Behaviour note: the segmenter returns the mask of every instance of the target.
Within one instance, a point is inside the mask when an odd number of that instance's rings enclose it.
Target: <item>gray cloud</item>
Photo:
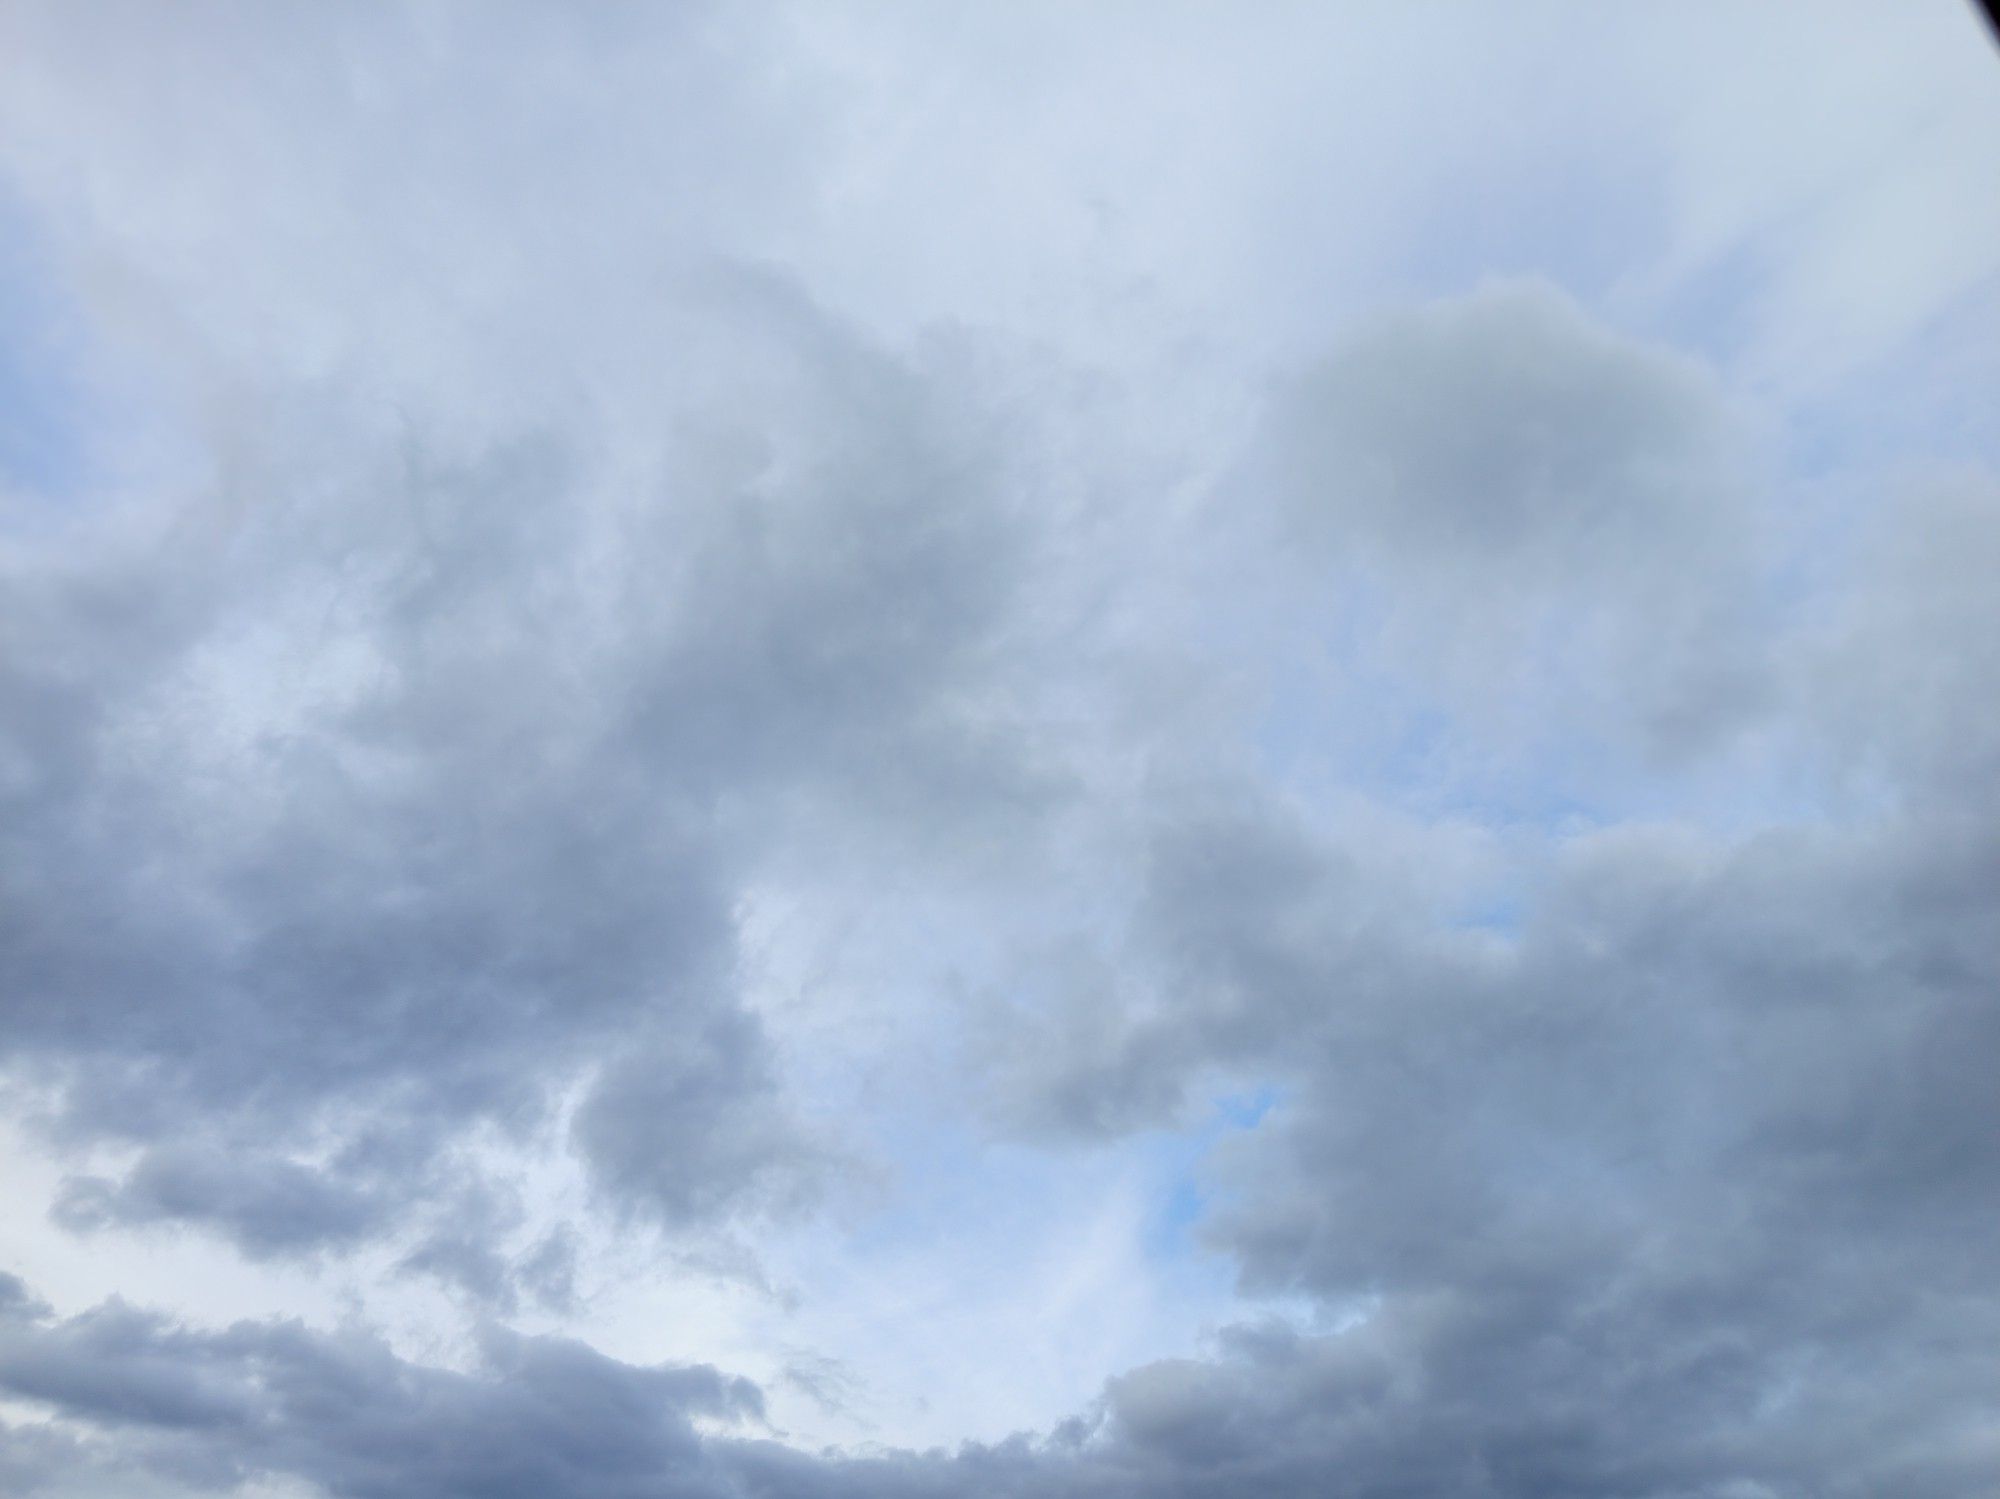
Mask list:
[[[1798,697],[1805,712],[1825,727],[1819,750],[1853,782],[1891,786],[1944,812],[1989,799],[2000,754],[2000,724],[1986,706],[2000,678],[1990,581],[2000,561],[2000,482],[1990,470],[1963,469],[1916,479],[1882,512],[1862,524],[1855,546],[1853,593],[1797,648]]]
[[[762,1421],[758,1390],[705,1367],[636,1368],[561,1340],[489,1332],[466,1373],[406,1362],[369,1337],[259,1322],[199,1333],[115,1303],[64,1319],[17,1307],[0,1335],[0,1389],[66,1419],[78,1436],[22,1427],[22,1463],[72,1442],[102,1471],[196,1480],[221,1490],[256,1474],[298,1477],[335,1496],[562,1493],[582,1499],[633,1494],[903,1495],[1390,1494],[1442,1492],[1502,1496],[1621,1493],[1677,1499],[1741,1499],[1778,1494],[1963,1493],[1991,1464],[1966,1376],[1994,1374],[1991,1319],[1967,1325],[1954,1305],[1938,1304],[1918,1339],[1886,1359],[1862,1357],[1847,1339],[1880,1317],[1869,1305],[1819,1303],[1817,1331],[1842,1331],[1840,1350],[1810,1339],[1785,1346],[1782,1386],[1775,1388],[1744,1331],[1683,1330],[1658,1346],[1668,1319],[1689,1317],[1712,1288],[1695,1280],[1663,1288],[1659,1304],[1590,1298],[1557,1315],[1536,1295],[1457,1294],[1388,1300],[1352,1331],[1311,1336],[1273,1325],[1230,1328],[1210,1357],[1153,1363],[1112,1379],[1095,1408],[1049,1434],[940,1452],[816,1457],[726,1431]],[[1774,1278],[1772,1320],[1782,1322],[1805,1301]],[[1892,1417],[1878,1408],[1885,1378],[1913,1402]],[[700,1435],[692,1417],[726,1428]]]
[[[1993,1378],[1990,1270],[1977,1210],[2000,1186],[1992,1011],[1995,804],[1976,770],[1990,756],[1979,561],[1995,530],[1990,488],[1973,481],[1912,505],[1770,658],[1806,752],[1896,788],[1836,820],[1722,833],[1660,820],[1562,834],[1511,931],[1454,923],[1441,905],[1435,837],[1321,826],[1284,792],[1248,776],[1185,783],[1140,819],[1124,948],[1064,946],[1040,1008],[1006,1014],[981,1037],[1001,1120],[1042,1140],[1105,1139],[1182,1119],[1202,1083],[1262,1080],[1282,1102],[1210,1160],[1206,1241],[1234,1259],[1250,1294],[1291,1293],[1359,1322],[1339,1334],[1239,1331],[1212,1358],[1156,1364],[1113,1378],[1098,1408],[1046,1437],[940,1455],[826,1460],[694,1433],[638,1373],[583,1349],[494,1334],[470,1377],[274,1324],[195,1334],[125,1308],[21,1323],[0,1378],[105,1435],[91,1462],[222,1488],[251,1470],[294,1474],[337,1494],[718,1492],[1397,1493],[1716,1495],[1959,1492],[1992,1461],[1973,1433]],[[422,526],[328,513],[340,566],[288,524],[231,543],[297,583],[367,649],[272,726],[224,732],[222,653],[267,696],[276,680],[242,641],[280,608],[216,542],[192,546],[187,589],[111,561],[27,591],[13,618],[47,648],[18,654],[20,858],[10,990],[67,1001],[17,1009],[12,1045],[60,1079],[48,1128],[75,1143],[156,1138],[121,1178],[74,1180],[61,1210],[72,1227],[201,1222],[262,1256],[414,1233],[401,1264],[494,1308],[567,1295],[561,1248],[509,1254],[505,1205],[473,1213],[443,1149],[472,1123],[539,1128],[554,1087],[583,1084],[570,1136],[598,1186],[629,1214],[686,1226],[808,1201],[828,1161],[787,1105],[764,1034],[735,998],[728,890],[768,832],[727,805],[812,794],[894,822],[993,749],[952,720],[1020,564],[1001,511],[973,506],[970,532],[924,526],[927,491],[865,482],[908,469],[910,387],[890,370],[889,456],[857,454],[845,392],[869,383],[798,358],[808,420],[772,416],[760,442],[804,445],[782,460],[731,426],[674,451],[684,544],[712,573],[656,596],[656,573],[684,565],[664,534],[622,528],[611,564],[545,497],[593,492],[563,457],[528,449],[467,472],[401,466],[394,494],[428,511]],[[1528,338],[1651,366],[1528,297]],[[573,1430],[558,1387],[574,1378],[605,1397]],[[847,619],[914,593],[912,625]],[[345,1388],[362,1415],[331,1420],[312,1380]],[[1020,794],[1004,757],[982,785],[1007,805]],[[1652,468],[1592,447],[1591,474]],[[755,1415],[747,1392],[699,1409]],[[751,495],[726,521],[701,503]]]
[[[388,1227],[388,1206],[368,1190],[343,1183],[330,1174],[285,1160],[195,1146],[172,1146],[147,1150],[123,1178],[115,1182],[100,1177],[80,1176],[69,1179],[55,1209],[58,1222],[76,1231],[167,1222],[200,1223],[222,1231],[248,1253],[261,1256],[355,1242]]]
[[[748,1196],[783,1199],[809,1189],[815,1155],[786,1120],[768,1108],[769,1087],[745,1090],[738,1080],[756,1079],[762,1066],[757,1029],[747,1017],[736,1016],[713,1024],[700,1034],[635,1049],[610,1065],[577,1115],[573,1134],[608,1186],[627,1200],[648,1204],[675,1220],[700,1221],[714,1217],[728,1201]]]
[[[1350,1493],[1961,1493],[1990,1475],[1995,1271],[1981,1216],[2000,1191],[2000,1089],[1991,1080],[2000,956],[1987,931],[2000,891],[2000,802],[1974,768],[1991,754],[1991,602],[1967,584],[2000,528],[1991,486],[1958,484],[1902,507],[1794,640],[1777,647],[1808,753],[1863,787],[1844,815],[1724,833],[1666,821],[1569,832],[1507,929],[1453,922],[1428,901],[1397,844],[1321,832],[1250,787],[1161,817],[1132,958],[1145,980],[1071,991],[1057,1060],[1046,1032],[1003,1061],[1013,1119],[1094,1138],[1171,1119],[1197,1083],[1267,1078],[1281,1100],[1260,1128],[1229,1137],[1207,1163],[1208,1241],[1233,1259],[1251,1292],[1301,1295],[1361,1325],[1333,1338],[1249,1342],[1223,1363],[1173,1363],[1113,1381],[1107,1407],[1155,1488],[1288,1493],[1346,1475]]]
[[[734,994],[731,889],[763,831],[741,809],[779,806],[805,782],[858,808],[1012,795],[1007,763],[954,718],[978,694],[975,655],[1011,587],[1014,545],[995,470],[904,369],[865,349],[768,278],[724,277],[706,289],[738,335],[706,368],[700,403],[664,417],[660,450],[635,495],[585,471],[571,450],[539,438],[450,463],[409,444],[299,468],[287,440],[252,443],[236,480],[271,496],[252,511],[194,507],[164,539],[107,537],[10,591],[8,843],[7,1048],[54,1084],[51,1127],[69,1141],[156,1140],[124,1180],[77,1182],[65,1203],[70,1225],[200,1220],[258,1254],[339,1243],[382,1229],[431,1181],[426,1161],[471,1121],[537,1129],[556,1086],[599,1072],[572,1136],[606,1188],[670,1225],[709,1223],[746,1205],[787,1201],[829,1156],[790,1125],[766,1038]],[[340,423],[340,413],[314,406],[274,420]]]
[[[478,1331],[463,1365],[283,1319],[196,1325],[116,1300],[60,1313],[0,1274],[0,1488],[67,1499],[228,1493],[267,1477],[338,1497],[1491,1495],[1759,1499],[1960,1496],[2000,1483],[1995,1427],[2000,906],[2000,493],[1989,470],[1818,472],[1879,391],[1787,406],[1771,365],[1817,316],[1861,302],[1827,347],[1873,346],[1946,306],[1876,262],[1877,236],[1833,233],[1899,200],[1935,224],[1985,156],[1950,145],[1922,175],[1793,151],[1721,172],[1697,128],[1698,183],[1648,160],[1617,245],[1673,227],[1681,238],[1605,296],[1438,272],[1572,235],[1585,218],[1525,125],[1490,164],[1450,109],[1398,127],[1451,167],[1397,166],[1383,245],[1333,254],[1331,225],[1383,153],[1304,135],[1338,61],[1357,96],[1432,23],[1353,49],[1301,7],[1217,33],[1201,11],[932,23],[785,6],[618,11],[224,8],[228,26],[17,5],[0,18],[0,183],[145,421],[104,400],[102,471],[35,495],[0,544],[0,1072],[7,1118],[64,1170],[56,1226],[100,1238],[207,1233],[273,1275],[327,1257],[438,1288]],[[705,1365],[644,1367],[490,1318],[582,1319],[591,1235],[709,1266],[832,1197],[879,1137],[904,1130],[946,1158],[971,1118],[1050,1153],[1211,1147],[1187,1187],[1193,1239],[1296,1316],[1229,1327],[1199,1354],[1110,1373],[1098,1400],[1042,1433],[936,1452],[810,1453],[788,1444],[755,1385]],[[1788,113],[1699,19],[1570,34],[1597,102],[1641,74],[1622,53],[1717,52],[1731,122]],[[1754,302],[1785,244],[1831,246],[1743,316],[1776,340],[1724,372],[1634,329],[1716,346],[1686,304]],[[1483,121],[1556,86],[1538,50],[1472,28],[1428,89],[1504,74]],[[1495,182],[1552,213],[1518,240],[1413,247],[1482,215]],[[850,1351],[786,1350],[790,1386],[837,1411]],[[1564,169],[1608,181],[1641,143],[1577,131],[1563,122]],[[578,1168],[582,1189],[551,1210],[506,1161]],[[1853,77],[1845,22],[1792,75]],[[1739,198],[1792,226],[1746,249]],[[1215,1097],[1248,1092],[1270,1112],[1216,1126]],[[1906,254],[1962,289],[1972,263]]]
[[[1704,371],[1692,361],[1615,336],[1546,284],[1493,284],[1463,299],[1386,316],[1301,377],[1283,397],[1274,445],[1294,467],[1286,500],[1300,529],[1316,532],[1328,547],[1369,546],[1424,568],[1469,570],[1497,588],[1591,589],[1623,574],[1712,547],[1715,530],[1727,524],[1727,412]]]
[[[1688,358],[1612,332],[1545,283],[1491,283],[1464,297],[1382,317],[1281,389],[1249,479],[1275,501],[1281,533],[1304,550],[1316,588],[1378,598],[1382,627],[1406,664],[1437,675],[1457,691],[1535,692],[1551,676],[1572,704],[1593,702],[1658,749],[1686,754],[1740,723],[1768,693],[1758,636],[1749,628],[1757,600],[1745,434],[1710,374]]]
[[[574,1342],[490,1330],[481,1337],[476,1369],[466,1374],[405,1362],[379,1341],[361,1334],[319,1334],[290,1323],[243,1323],[209,1334],[178,1328],[154,1315],[113,1303],[65,1320],[15,1315],[0,1336],[0,1383],[11,1396],[56,1410],[123,1445],[130,1465],[180,1476],[202,1474],[223,1490],[258,1473],[300,1477],[342,1496],[573,1494],[727,1493],[692,1423],[697,1417],[735,1424],[761,1422],[764,1410],[756,1387],[703,1366],[641,1368],[619,1363]]]

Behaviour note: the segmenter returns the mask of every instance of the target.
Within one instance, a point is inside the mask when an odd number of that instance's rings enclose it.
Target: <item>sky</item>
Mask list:
[[[1836,1499],[2000,1491],[2000,47],[1958,0],[1643,6],[1093,0],[294,4],[0,0],[0,1492],[36,1499]]]

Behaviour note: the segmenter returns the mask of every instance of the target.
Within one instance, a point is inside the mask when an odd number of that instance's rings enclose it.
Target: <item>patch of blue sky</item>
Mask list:
[[[927,1265],[957,1267],[947,1273],[990,1282],[993,1290],[1069,1274],[1060,1265],[1088,1225],[1109,1215],[1134,1269],[1178,1304],[1223,1315],[1235,1302],[1235,1268],[1228,1257],[1203,1245],[1199,1231],[1219,1192],[1208,1166],[1215,1147],[1230,1136],[1257,1130],[1284,1100],[1278,1087],[1254,1084],[1214,1094],[1197,1118],[1182,1128],[1154,1130],[1106,1142],[1094,1149],[1055,1151],[994,1139],[959,1121],[903,1119],[884,1140],[894,1157],[894,1185],[873,1210],[850,1221],[843,1231],[843,1252],[859,1263],[901,1263],[918,1253]]]
[[[1483,826],[1541,830],[1555,835],[1609,817],[1613,804],[1592,790],[1606,779],[1606,757],[1576,737],[1560,736],[1520,753],[1491,748],[1411,674],[1380,670],[1358,654],[1336,668],[1330,661],[1291,661],[1276,668],[1252,740],[1263,769],[1312,801],[1356,794],[1415,815],[1462,820]]]
[[[1180,1131],[1159,1131],[1106,1141],[1091,1149],[1057,1149],[1001,1140],[960,1121],[902,1119],[885,1143],[893,1157],[893,1173],[871,1211],[845,1217],[834,1240],[809,1241],[785,1277],[800,1280],[811,1297],[867,1309],[860,1329],[822,1328],[831,1350],[870,1371],[894,1373],[895,1359],[883,1364],[879,1352],[908,1340],[929,1348],[945,1326],[959,1339],[1005,1347],[1053,1397],[1047,1420],[1091,1396],[1108,1370],[1194,1352],[1207,1332],[1242,1316],[1232,1259],[1201,1244],[1198,1229],[1206,1204],[1197,1176],[1202,1157],[1227,1127],[1217,1116]]]
[[[1386,586],[1361,570],[1346,570],[1326,603],[1256,645],[1266,658],[1263,700],[1248,737],[1261,769],[1310,804],[1328,806],[1355,795],[1421,818],[1457,820],[1494,828],[1537,829],[1554,834],[1601,822],[1616,810],[1616,799],[1602,793],[1613,761],[1608,748],[1567,732],[1504,745],[1475,730],[1423,676],[1383,651],[1379,637],[1390,611]]]
[[[19,498],[58,500],[75,493],[90,480],[93,403],[85,369],[80,314],[41,252],[38,237],[21,209],[0,192],[0,488]]]
[[[1209,1261],[1216,1259],[1201,1246],[1197,1229],[1213,1208],[1217,1185],[1204,1169],[1216,1145],[1231,1134],[1256,1130],[1282,1101],[1282,1091],[1267,1082],[1214,1096],[1205,1114],[1187,1129],[1153,1136],[1142,1144],[1157,1180],[1152,1196],[1158,1207],[1147,1224],[1145,1241],[1148,1253],[1154,1260]],[[1231,1273],[1218,1263],[1213,1267],[1225,1282]]]
[[[1529,906],[1529,893],[1519,888],[1483,890],[1462,904],[1452,913],[1452,925],[1462,929],[1479,931],[1510,940],[1518,938],[1523,933]]]

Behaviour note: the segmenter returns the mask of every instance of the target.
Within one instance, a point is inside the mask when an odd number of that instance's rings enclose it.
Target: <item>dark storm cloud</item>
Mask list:
[[[472,1121],[518,1132],[546,1120],[551,1087],[594,1076],[573,1139],[606,1192],[673,1226],[795,1200],[831,1156],[791,1120],[763,1031],[737,999],[731,902],[763,815],[809,783],[851,809],[969,804],[1008,773],[991,745],[957,724],[979,693],[975,653],[1007,596],[1018,547],[989,454],[912,372],[866,349],[770,277],[716,273],[670,322],[700,377],[663,397],[658,445],[640,476],[593,474],[564,443],[537,437],[456,459],[310,398],[277,400],[234,455],[229,485],[261,501],[196,503],[158,532],[75,544],[61,564],[17,572],[4,608],[7,757],[0,1044],[46,1095],[47,1127],[68,1142],[149,1141],[126,1176],[74,1182],[62,1207],[69,1225],[198,1221],[258,1254],[304,1251],[380,1232],[439,1181],[438,1151]]]

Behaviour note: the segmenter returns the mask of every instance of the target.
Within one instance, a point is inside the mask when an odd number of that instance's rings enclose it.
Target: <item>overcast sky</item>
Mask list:
[[[2000,1493],[2000,51],[1961,0],[1765,4],[1175,3],[142,3],[0,0],[0,1493],[25,1499],[1877,1499]]]

